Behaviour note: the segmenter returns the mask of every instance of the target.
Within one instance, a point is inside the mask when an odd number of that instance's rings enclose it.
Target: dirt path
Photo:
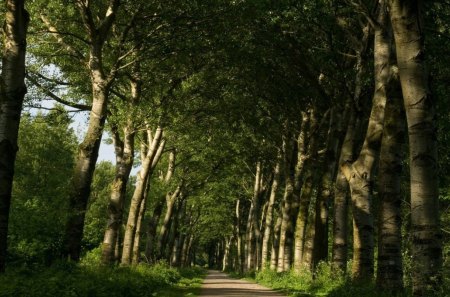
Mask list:
[[[284,296],[260,285],[241,280],[235,279],[230,278],[225,274],[218,271],[208,271],[208,274],[203,283],[200,295],[200,297],[245,297],[249,296],[272,297],[280,297]]]

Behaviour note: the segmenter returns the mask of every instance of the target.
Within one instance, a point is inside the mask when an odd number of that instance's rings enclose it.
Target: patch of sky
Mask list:
[[[38,113],[46,113],[53,109],[57,102],[28,80],[27,83],[28,90],[24,104],[24,111],[34,115]],[[41,74],[42,85],[49,89],[54,94],[59,97],[73,102],[73,98],[67,98],[69,95],[67,84],[55,83],[56,81],[60,82],[64,82],[64,78],[60,70],[53,65],[43,65],[38,69],[40,76]],[[72,119],[71,129],[73,128],[80,143],[82,141],[87,130],[89,118],[89,111],[82,111],[67,106],[63,106],[68,112]],[[109,161],[115,164],[115,158],[114,149],[111,143],[105,140],[111,137],[105,131],[102,137],[103,140],[100,147],[98,161]],[[48,78],[48,83],[42,78],[44,77]]]

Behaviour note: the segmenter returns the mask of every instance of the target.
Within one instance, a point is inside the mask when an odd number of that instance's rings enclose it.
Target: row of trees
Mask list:
[[[395,1],[378,1],[372,6],[359,2],[350,3],[364,18],[359,39],[353,49],[353,62],[346,61],[339,67],[355,67],[354,91],[347,95],[340,90],[327,88],[337,78],[328,76],[324,68],[316,73],[317,94],[308,102],[304,102],[297,119],[285,119],[278,133],[282,136],[277,145],[277,150],[270,157],[261,155],[256,163],[253,195],[236,202],[234,232],[217,244],[211,251],[210,259],[225,256],[222,268],[244,270],[272,269],[281,272],[292,268],[300,273],[303,269],[313,270],[322,261],[330,261],[335,270],[346,270],[349,248],[352,253],[352,278],[357,281],[371,280],[374,276],[374,260],[376,251],[377,269],[376,280],[379,287],[389,291],[402,291],[404,287],[403,254],[412,253],[412,286],[414,295],[426,296],[441,279],[442,257],[442,235],[439,222],[437,137],[435,102],[431,94],[427,68],[425,64],[421,7],[416,3],[402,3]],[[350,240],[348,222],[351,213],[352,245]],[[321,96],[332,98],[332,102],[324,105]],[[402,221],[408,211],[406,226],[407,237]],[[401,173],[408,166],[409,180]],[[407,132],[409,153],[404,152]],[[303,53],[296,53],[302,58],[315,59]],[[410,186],[410,195],[405,195],[405,184]],[[369,104],[369,90],[373,90],[372,100]],[[345,30],[342,34],[353,34]],[[368,69],[373,62],[373,70]],[[406,237],[407,243],[401,241]]]
[[[445,57],[438,54],[446,45],[448,5],[432,2],[423,7],[416,1],[278,1],[164,1],[29,1],[25,12],[24,1],[7,0],[2,63],[0,133],[0,271],[6,270],[8,237],[12,255],[24,255],[23,246],[31,237],[20,229],[29,215],[57,209],[44,220],[32,224],[47,231],[35,246],[48,264],[57,257],[78,261],[84,252],[101,245],[101,263],[128,265],[165,259],[173,265],[188,265],[200,261],[203,251],[210,255],[210,265],[220,262],[225,267],[243,270],[273,269],[278,271],[314,269],[320,261],[330,260],[335,270],[346,270],[349,249],[353,254],[352,275],[357,282],[373,279],[375,254],[377,250],[377,284],[388,291],[403,289],[402,255],[410,251],[413,258],[412,282],[414,295],[424,296],[439,283],[442,261],[442,237],[439,223],[437,167],[447,168],[437,157],[437,138],[445,139],[445,128],[437,135],[435,101],[448,91],[443,82],[448,76]],[[75,136],[70,130],[67,112],[56,106],[49,114],[22,119],[23,141],[13,185],[18,130],[26,79],[30,90],[25,105],[35,107],[48,97],[76,112],[89,112],[89,119],[75,153]],[[115,169],[102,163],[94,174],[103,133],[108,133],[116,155]],[[36,143],[62,150],[49,164],[29,162]],[[43,121],[56,137],[47,143],[44,137],[38,137],[28,145],[26,133]],[[432,98],[424,52],[424,27],[429,29],[427,45],[434,75]],[[48,179],[49,166],[68,179]],[[140,166],[135,180],[129,176],[136,163]],[[13,196],[10,232],[8,226],[11,192]],[[25,72],[25,39],[29,56]],[[411,236],[402,242],[405,226]],[[439,107],[446,116],[445,99]],[[407,131],[409,154],[404,151]],[[408,167],[410,178],[400,172]],[[408,208],[407,224],[401,223]],[[57,192],[32,190],[54,188]],[[43,151],[53,155],[53,148]],[[411,185],[406,196],[405,185]]]

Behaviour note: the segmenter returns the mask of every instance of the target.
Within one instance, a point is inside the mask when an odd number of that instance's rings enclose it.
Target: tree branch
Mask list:
[[[43,22],[47,27],[52,35],[53,35],[60,45],[66,49],[71,55],[77,58],[80,62],[84,64],[85,62],[85,58],[83,54],[72,46],[70,44],[66,43],[62,35],[63,34],[58,33],[61,32],[53,25],[51,23],[47,17],[41,13],[40,17]]]
[[[114,21],[118,9],[120,5],[120,1],[118,0],[110,0],[109,3],[108,8],[107,10],[104,18],[100,24],[98,30],[98,34],[99,34],[101,38],[106,38],[107,34],[111,27]]]
[[[26,78],[34,85],[39,88],[42,92],[54,100],[64,105],[81,110],[86,111],[90,111],[92,107],[88,105],[80,104],[75,103],[67,101],[58,96],[42,85],[36,80],[28,74],[26,74]]]
[[[356,0],[349,0],[351,1],[347,1],[350,5],[354,7],[356,11],[364,16],[372,28],[375,30],[380,28],[380,24],[377,21],[373,16],[373,14],[367,6],[362,0],[354,1]],[[375,6],[374,10],[376,9],[378,5],[378,1],[375,1]]]

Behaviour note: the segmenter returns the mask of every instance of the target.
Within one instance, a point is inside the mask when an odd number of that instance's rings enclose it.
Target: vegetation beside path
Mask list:
[[[199,292],[205,271],[199,267],[175,269],[164,263],[152,265],[141,264],[135,267],[104,267],[97,264],[89,263],[76,264],[67,262],[60,262],[49,268],[25,268],[15,269],[0,276],[0,297],[40,297],[49,296],[70,297],[74,296],[117,297],[132,297],[159,296],[170,297],[197,296]]]
[[[232,271],[227,273],[234,278],[244,278],[245,280],[252,281],[280,292],[288,296],[299,297],[316,296],[339,297],[390,297],[395,296],[397,297],[410,296],[411,291],[393,292],[380,291],[376,286],[374,282],[358,283],[352,282],[351,276],[341,273],[333,272],[330,265],[323,263],[320,262],[314,275],[308,270],[298,273],[293,270],[282,272],[277,272],[273,270],[267,269],[258,272],[250,271],[242,274]],[[450,290],[450,277],[447,275],[443,275],[443,287],[432,296],[441,297],[447,297]]]

